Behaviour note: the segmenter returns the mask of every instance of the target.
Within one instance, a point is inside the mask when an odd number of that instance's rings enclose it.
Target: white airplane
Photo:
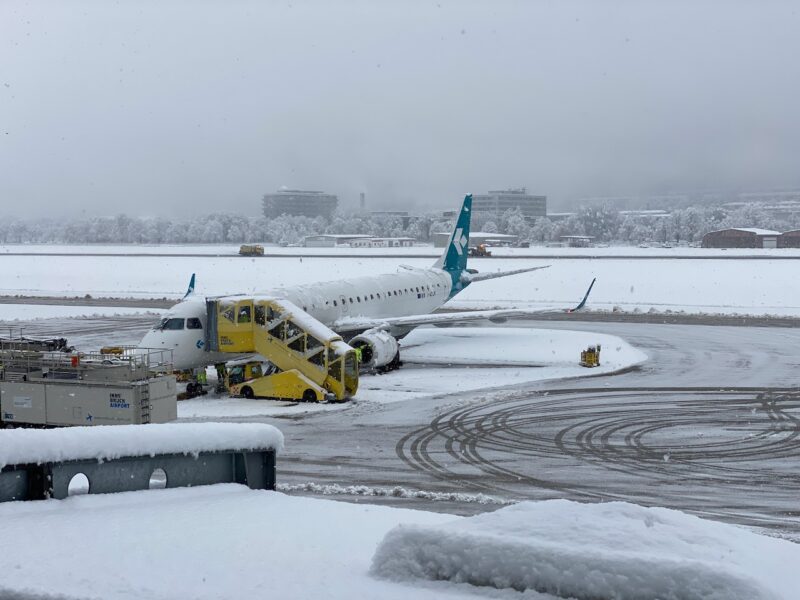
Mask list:
[[[462,311],[451,313],[432,313],[472,283],[538,270],[548,266],[529,267],[502,272],[479,273],[467,267],[472,195],[466,195],[457,222],[442,256],[429,268],[402,266],[395,273],[360,277],[274,289],[253,295],[287,300],[303,310],[307,315],[338,333],[352,346],[362,348],[362,362],[372,368],[392,368],[399,365],[399,340],[417,326],[426,325],[448,326],[457,323],[485,320],[503,322],[509,319],[534,317],[541,314],[571,312],[582,309],[594,284],[594,279],[581,302],[573,309],[549,308],[530,310],[507,309]],[[139,348],[172,349],[175,370],[187,370],[225,362],[235,358],[229,354],[205,351],[206,298],[194,295],[195,278],[193,274],[185,298],[169,310],[155,327],[142,338]]]

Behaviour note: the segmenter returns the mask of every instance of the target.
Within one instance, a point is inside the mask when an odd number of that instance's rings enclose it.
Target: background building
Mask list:
[[[342,245],[351,244],[353,241],[361,239],[372,239],[373,236],[366,234],[318,234],[304,237],[304,247],[334,247],[337,245]]]
[[[304,247],[332,247],[346,245],[356,248],[412,247],[416,241],[414,238],[406,237],[377,237],[366,234],[320,234],[305,237],[304,242]]]
[[[415,238],[405,237],[373,237],[369,238],[352,240],[349,245],[354,248],[382,248],[405,247],[413,247],[416,241]]]
[[[754,228],[734,228],[715,231],[705,234],[702,240],[702,247],[709,248],[776,248],[778,245],[779,232],[769,230]]]
[[[778,248],[800,248],[800,230],[795,230],[782,233],[778,238]]]
[[[532,221],[539,217],[546,216],[546,196],[528,194],[526,188],[492,191],[487,194],[478,194],[473,196],[472,208],[474,212],[490,214],[496,219],[509,209],[519,208],[526,220]]]
[[[469,247],[474,247],[483,244],[498,246],[505,246],[516,245],[519,241],[519,236],[513,235],[475,231],[470,233],[468,243]],[[447,246],[451,233],[449,232],[437,232],[430,235],[434,243],[434,247],[443,248]]]
[[[580,235],[563,235],[559,238],[564,246],[573,247],[589,247],[593,245],[594,236]]]
[[[336,195],[325,193],[321,191],[312,191],[283,189],[271,194],[265,194],[262,200],[264,217],[274,218],[284,214],[314,218],[320,216],[330,219],[338,205],[338,199]]]

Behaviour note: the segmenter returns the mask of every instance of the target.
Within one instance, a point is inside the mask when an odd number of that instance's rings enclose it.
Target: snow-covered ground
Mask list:
[[[368,505],[302,498],[226,484],[193,488],[155,490],[0,505],[3,534],[0,538],[0,597],[28,599],[44,593],[56,598],[156,599],[187,598],[380,598],[388,600],[485,597],[546,599],[655,598],[722,600],[794,599],[800,580],[794,567],[800,559],[799,545],[763,537],[733,526],[709,522],[674,511],[618,503],[589,505],[560,501],[522,504],[472,518]]]
[[[20,304],[0,304],[0,321],[25,321],[54,318],[99,317],[104,317],[137,314],[152,314],[155,322],[156,316],[161,314],[163,310],[150,308],[146,309],[126,307],[114,307],[67,305],[66,306],[52,305]]]
[[[371,557],[381,537],[400,522],[432,525],[452,520],[452,516],[430,513],[284,496],[280,493],[248,490],[245,486],[230,484],[194,488],[157,490],[119,494],[74,496],[65,500],[0,504],[0,519],[5,523],[0,541],[0,567],[4,573],[0,586],[0,597],[7,598],[15,592],[47,593],[71,598],[230,599],[266,597],[288,598],[408,598],[409,586],[376,580],[367,575]],[[436,589],[412,589],[418,598],[438,598]]]
[[[694,252],[701,256],[720,255],[721,251],[694,249],[624,249],[652,254],[652,259],[573,258],[533,259],[494,258],[470,260],[470,266],[482,271],[507,270],[550,263],[549,269],[471,285],[451,303],[455,307],[515,306],[519,307],[570,306],[580,299],[593,276],[598,279],[587,308],[592,310],[653,311],[684,311],[690,313],[710,313],[800,316],[800,280],[796,276],[796,261],[777,258],[794,255],[788,250],[758,251],[775,258],[760,260],[671,259],[667,253]],[[424,268],[433,264],[431,258],[343,257],[328,249],[322,249],[328,256],[310,257],[289,256],[260,258],[163,256],[55,256],[43,257],[0,254],[5,277],[0,284],[0,295],[94,296],[180,299],[192,273],[197,273],[197,292],[213,295],[257,292],[280,286],[395,271],[400,262]]]
[[[562,500],[526,502],[490,513],[437,525],[401,525],[388,534],[377,551],[371,571],[375,575],[394,581],[445,581],[521,591],[532,589],[552,593],[559,597],[585,599],[612,598],[619,600],[653,599],[756,600],[795,598],[800,579],[794,567],[800,559],[800,545],[755,534],[734,526],[708,521],[665,508],[648,508],[626,503],[583,504]]]
[[[428,328],[417,329],[402,340],[402,357],[406,364],[401,370],[381,375],[361,375],[358,394],[352,403],[336,404],[291,403],[278,401],[219,398],[213,395],[180,402],[178,408],[179,419],[279,416],[344,409],[362,402],[383,404],[426,397],[547,380],[605,374],[622,370],[644,362],[647,356],[620,338],[612,335],[572,331],[520,328],[487,328],[471,327],[446,329]],[[579,353],[588,346],[598,344],[602,346],[600,367],[588,369],[578,365]]]

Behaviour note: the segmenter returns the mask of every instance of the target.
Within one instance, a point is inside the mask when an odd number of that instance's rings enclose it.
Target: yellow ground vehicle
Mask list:
[[[335,396],[306,377],[296,369],[264,375],[261,362],[249,362],[242,365],[229,366],[225,380],[225,386],[232,396],[242,396],[246,398],[262,397],[292,400],[301,400],[309,402],[320,401],[335,401]]]
[[[207,300],[207,317],[206,346],[210,351],[237,354],[259,354],[276,366],[279,372],[258,377],[252,367],[243,369],[241,379],[228,380],[231,393],[251,397],[279,398],[312,401],[343,401],[355,394],[358,386],[358,366],[355,350],[343,341],[341,337],[287,300],[271,298],[250,298],[234,296]]]
[[[264,256],[264,250],[263,246],[259,245],[246,244],[240,246],[239,254],[243,256]]]
[[[126,349],[122,346],[105,346],[100,349],[100,354],[123,355]]]
[[[595,346],[590,346],[585,350],[581,352],[580,365],[586,367],[596,367],[600,366],[600,359],[599,361],[601,347],[599,344]]]
[[[486,244],[481,244],[469,248],[469,257],[491,257],[492,255],[491,251],[487,248]]]

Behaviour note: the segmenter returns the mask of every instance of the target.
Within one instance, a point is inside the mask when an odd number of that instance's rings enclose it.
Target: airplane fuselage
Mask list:
[[[366,276],[288,287],[275,287],[262,292],[247,294],[246,298],[283,300],[295,305],[296,317],[324,326],[343,336],[346,341],[368,349],[363,364],[379,367],[399,362],[399,347],[396,341],[415,327],[426,324],[442,325],[483,319],[496,320],[524,314],[518,310],[465,311],[459,314],[431,314],[472,282],[514,275],[543,268],[539,266],[481,274],[467,267],[472,195],[466,195],[449,240],[438,260],[428,269],[400,266],[397,272],[373,276]],[[192,369],[234,359],[230,354],[207,352],[205,347],[206,313],[206,299],[194,295],[194,275],[192,275],[186,297],[167,312],[160,323],[142,339],[140,347],[166,349],[173,351],[173,362],[176,369]],[[242,296],[224,295],[215,299],[222,301],[235,300]],[[221,314],[232,320],[234,313],[226,314],[227,309]],[[583,307],[589,291],[577,309]],[[244,323],[250,322],[246,310]]]
[[[402,268],[396,272],[374,276],[367,276],[267,290],[253,295],[286,299],[301,308],[311,316],[335,331],[337,323],[350,318],[378,319],[431,313],[450,299],[453,286],[451,274],[441,269]],[[159,325],[145,335],[140,344],[142,348],[168,349],[172,351],[175,368],[180,370],[194,368],[231,360],[232,355],[205,351],[206,307],[204,297],[191,296],[165,312]]]
[[[333,281],[277,289],[265,294],[288,299],[325,325],[335,330],[335,323],[350,317],[386,318],[430,313],[450,299],[451,285],[451,275],[439,269],[403,269],[395,273]]]

